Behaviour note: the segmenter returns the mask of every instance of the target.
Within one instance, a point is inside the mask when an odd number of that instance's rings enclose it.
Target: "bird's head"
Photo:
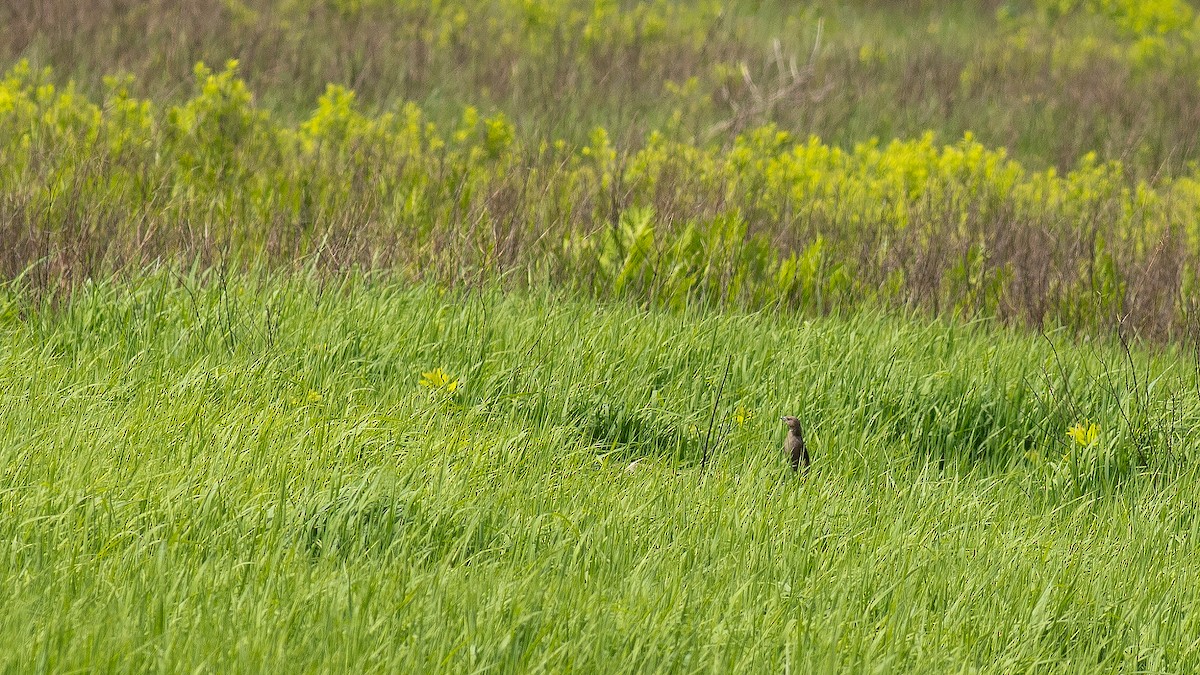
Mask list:
[[[782,416],[781,421],[793,431],[800,431],[800,420],[793,416]]]

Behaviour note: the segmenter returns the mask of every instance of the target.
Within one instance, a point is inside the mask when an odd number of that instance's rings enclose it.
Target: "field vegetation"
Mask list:
[[[609,0],[210,0],[95,3],[0,3],[0,509],[1,667],[20,672],[190,670],[436,671],[1194,671],[1199,667],[1196,449],[1200,400],[1200,13],[1184,0],[1042,0],[956,3]],[[804,477],[789,473],[780,452],[783,413],[803,419],[816,463]]]
[[[1188,671],[1198,662],[1197,572],[1196,375],[1176,353],[1131,358],[1115,348],[1074,349],[1060,338],[1003,337],[980,327],[865,315],[800,322],[792,314],[639,311],[624,304],[601,307],[555,294],[507,295],[491,287],[455,293],[355,278],[327,285],[296,278],[204,279],[158,274],[133,282],[90,284],[55,312],[10,295],[4,298],[0,370],[4,578],[0,635],[8,670],[201,670],[604,671],[1038,670]],[[802,479],[792,474],[780,452],[779,410],[803,415],[816,463]]]
[[[1189,59],[1196,20],[1188,6],[1083,4],[1065,18],[1045,7],[995,9],[998,36],[981,47],[963,39],[986,15],[981,7],[934,20],[933,8],[908,8],[933,22],[914,35],[877,28],[896,10],[808,8],[784,21],[781,8],[653,3],[632,6],[499,3],[480,6],[390,3],[285,5],[276,13],[228,4],[168,28],[197,42],[193,49],[136,49],[142,63],[113,41],[180,13],[169,3],[159,11],[119,12],[103,25],[116,37],[58,42],[49,26],[22,44],[34,61],[17,62],[0,85],[0,143],[9,160],[0,174],[5,251],[0,270],[45,284],[163,260],[285,262],[314,255],[326,267],[380,266],[450,283],[502,274],[526,284],[552,283],[674,307],[694,302],[755,308],[775,304],[818,312],[858,304],[908,307],[1105,333],[1118,315],[1147,338],[1182,336],[1196,295],[1200,179],[1193,163],[1200,68]],[[380,41],[357,33],[304,39],[305,57],[272,44],[269,60],[226,61],[156,69],[157,60],[206,55],[239,30],[279,31],[298,24],[301,8],[316,16],[303,31],[331,23],[367,30],[437,27],[408,39],[430,57],[395,61],[418,74],[363,77],[381,89],[361,97],[359,77],[339,77],[306,105],[281,108],[281,96],[306,90],[303,63],[329,77],[342,54]],[[1043,126],[997,103],[1014,96],[997,88],[1028,86],[1030,69],[1067,79],[1098,63],[1127,69],[1120,88],[1133,110],[1094,87],[1086,97],[1044,92],[1031,107],[1050,117]],[[973,55],[953,69],[953,89],[941,95],[908,80],[939,73],[921,54],[934,49]],[[752,60],[753,35],[782,22],[816,30],[807,46],[778,40]],[[1099,52],[1080,63],[1058,63],[1038,31],[1071,35],[1088,29],[1072,46]],[[11,20],[16,26],[75,25],[50,3]],[[905,104],[900,90],[965,111],[962,123],[950,108],[922,115],[914,127],[897,123],[922,108]],[[839,105],[876,118],[858,123],[838,116],[828,140],[815,116]],[[70,61],[114,64],[99,86],[61,77],[82,68]],[[487,50],[499,45],[509,54],[511,79],[471,71],[505,61]],[[1036,61],[1011,73],[994,69],[1021,59]],[[1073,131],[1058,112],[1097,128]],[[483,81],[510,81],[511,91],[493,92]],[[83,35],[101,15],[75,18]],[[528,97],[547,101],[544,112],[522,103]],[[856,65],[838,62],[857,44]],[[108,59],[75,54],[86,45]],[[540,82],[542,97],[519,91]]]

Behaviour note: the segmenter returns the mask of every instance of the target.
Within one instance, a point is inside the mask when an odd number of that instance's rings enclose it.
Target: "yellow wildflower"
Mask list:
[[[733,416],[733,420],[738,427],[742,427],[748,421],[754,417],[754,413],[752,410],[748,410],[744,405],[739,405]]]
[[[454,393],[459,385],[459,381],[450,377],[442,368],[438,367],[431,371],[423,372],[419,382],[420,386],[437,391],[442,391],[446,393]]]
[[[1067,431],[1067,436],[1074,440],[1078,445],[1086,447],[1091,445],[1098,439],[1100,428],[1098,424],[1090,422],[1085,422],[1076,424]]]

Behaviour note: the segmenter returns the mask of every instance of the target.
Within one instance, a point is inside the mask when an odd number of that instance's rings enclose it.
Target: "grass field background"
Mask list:
[[[748,670],[898,669],[1006,671],[1048,667],[1189,670],[1197,661],[1196,575],[1195,376],[1173,354],[1135,360],[1138,377],[1154,379],[1149,405],[1177,453],[1137,464],[1121,410],[1135,407],[1134,372],[1113,347],[1078,348],[989,329],[865,315],[806,322],[793,314],[652,313],[543,295],[511,296],[489,288],[455,293],[354,279],[329,285],[301,279],[232,278],[221,284],[159,273],[132,284],[95,284],[55,310],[32,311],[20,296],[5,298],[0,389],[6,582],[0,631],[8,669],[225,670]],[[790,472],[782,455],[781,412],[803,415],[816,464],[802,478]],[[1080,414],[1100,425],[1100,441],[1084,448],[1064,434]]]
[[[898,2],[325,0],[98,3],[0,3],[0,459],[0,669],[16,672],[1193,672],[1200,668],[1196,448],[1200,410],[1200,172],[1200,18],[1185,1]],[[782,455],[785,413],[802,418],[814,466],[797,476]]]

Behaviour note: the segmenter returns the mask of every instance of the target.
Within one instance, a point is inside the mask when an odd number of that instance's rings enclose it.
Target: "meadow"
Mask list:
[[[224,671],[675,671],[970,670],[1189,671],[1198,664],[1195,441],[1197,376],[1173,354],[1127,360],[1121,350],[999,334],[987,327],[923,322],[871,314],[807,321],[787,313],[650,312],[539,293],[517,296],[489,287],[460,293],[359,279],[324,284],[298,279],[232,278],[223,283],[157,273],[134,283],[89,285],[57,311],[43,311],[18,295],[5,297],[1,365],[4,577],[0,638],[5,670]],[[780,451],[780,411],[803,415],[816,463],[804,477],[791,473]],[[1090,421],[1100,437],[1072,439],[1064,432]]]
[[[1041,0],[967,3],[608,0],[333,0],[98,3],[0,4],[0,481],[0,668],[6,671],[619,672],[1192,672],[1199,669],[1196,431],[1200,417],[1200,14],[1183,0]],[[802,418],[815,465],[794,475],[781,452],[784,414]]]

